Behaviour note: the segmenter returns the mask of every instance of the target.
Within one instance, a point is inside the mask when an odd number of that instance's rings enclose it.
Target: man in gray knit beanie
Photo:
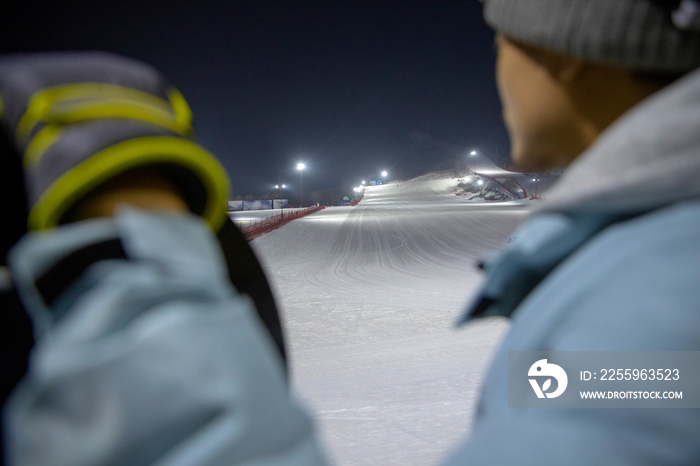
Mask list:
[[[593,62],[605,63],[639,71],[675,74],[682,74],[700,66],[700,35],[698,31],[697,2],[672,0],[486,0],[484,13],[487,23],[497,31],[517,40],[547,49]]]
[[[514,161],[524,168],[533,170],[566,165],[591,144],[610,124],[635,105],[684,74],[700,66],[700,9],[695,1],[661,0],[486,0],[485,5],[485,19],[498,33],[497,42],[499,46],[498,80],[506,122],[511,133]],[[548,132],[555,141],[533,141],[539,131]]]
[[[690,0],[484,0],[485,19],[497,32],[497,84],[511,141],[513,162],[530,171],[567,166],[567,171],[497,257],[486,261],[484,282],[467,307],[462,322],[493,316],[512,317],[512,327],[496,354],[483,387],[470,437],[446,464],[453,465],[700,465],[700,360],[681,368],[685,378],[668,387],[633,378],[632,369],[646,367],[651,356],[665,357],[664,368],[683,366],[682,355],[700,355],[700,241],[700,108],[700,1]],[[683,399],[646,399],[637,395],[671,388],[682,392]],[[593,401],[582,395],[591,389],[604,396]],[[574,356],[591,363],[588,369],[573,362]],[[587,369],[594,373],[588,382],[578,375]],[[625,363],[616,358],[622,354],[630,356]],[[596,354],[600,363],[590,362]]]

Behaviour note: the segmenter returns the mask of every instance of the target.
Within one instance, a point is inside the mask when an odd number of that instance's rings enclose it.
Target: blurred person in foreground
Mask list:
[[[286,386],[283,339],[274,301],[260,266],[245,239],[226,216],[229,179],[217,160],[195,141],[191,112],[182,94],[151,66],[107,53],[56,53],[4,57],[0,62],[0,126],[4,232],[0,270],[0,392],[3,411],[2,456],[8,465],[126,465],[149,464],[206,465],[254,464],[305,465],[321,464],[309,418],[291,401]]]
[[[512,326],[495,357],[484,385],[470,438],[447,464],[682,465],[700,464],[700,409],[509,409],[508,404],[508,351],[700,351],[700,70],[700,3],[683,0],[484,0],[485,19],[497,32],[497,84],[512,145],[512,160],[522,168],[533,171],[566,166],[568,170],[501,254],[485,263],[486,278],[463,320],[495,315],[512,317]]]

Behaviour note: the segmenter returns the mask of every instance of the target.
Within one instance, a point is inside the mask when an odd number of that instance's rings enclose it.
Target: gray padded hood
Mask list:
[[[153,67],[135,60],[102,52],[65,52],[11,56],[0,59],[0,125],[14,146],[24,166],[29,208],[29,228],[35,230],[51,228],[69,219],[71,208],[92,190],[119,174],[148,165],[157,165],[175,181],[193,213],[203,217],[217,230],[226,219],[226,206],[229,188],[228,177],[218,161],[194,140],[191,111],[183,96]]]

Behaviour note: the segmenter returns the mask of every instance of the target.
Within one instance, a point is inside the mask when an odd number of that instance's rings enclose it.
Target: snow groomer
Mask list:
[[[229,179],[217,160],[195,141],[190,108],[180,92],[152,67],[133,60],[104,53],[66,53],[17,56],[0,60],[0,78],[4,228],[1,283],[3,455],[6,465],[172,464],[212,465],[246,463],[254,459],[270,464],[320,464],[309,419],[289,399],[284,376],[285,354],[279,318],[265,275],[245,239],[226,216]]]

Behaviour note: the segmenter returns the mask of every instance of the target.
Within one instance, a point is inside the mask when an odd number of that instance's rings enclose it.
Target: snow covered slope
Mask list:
[[[334,207],[293,222],[252,242],[268,271],[282,309],[290,352],[293,389],[315,415],[322,441],[335,465],[414,465],[437,464],[468,432],[480,384],[492,351],[508,326],[504,320],[487,320],[456,330],[452,325],[466,299],[477,283],[476,261],[498,249],[526,215],[528,201],[495,203],[469,202],[453,194],[458,180],[449,178],[386,184],[367,188],[364,199],[357,207]]]

